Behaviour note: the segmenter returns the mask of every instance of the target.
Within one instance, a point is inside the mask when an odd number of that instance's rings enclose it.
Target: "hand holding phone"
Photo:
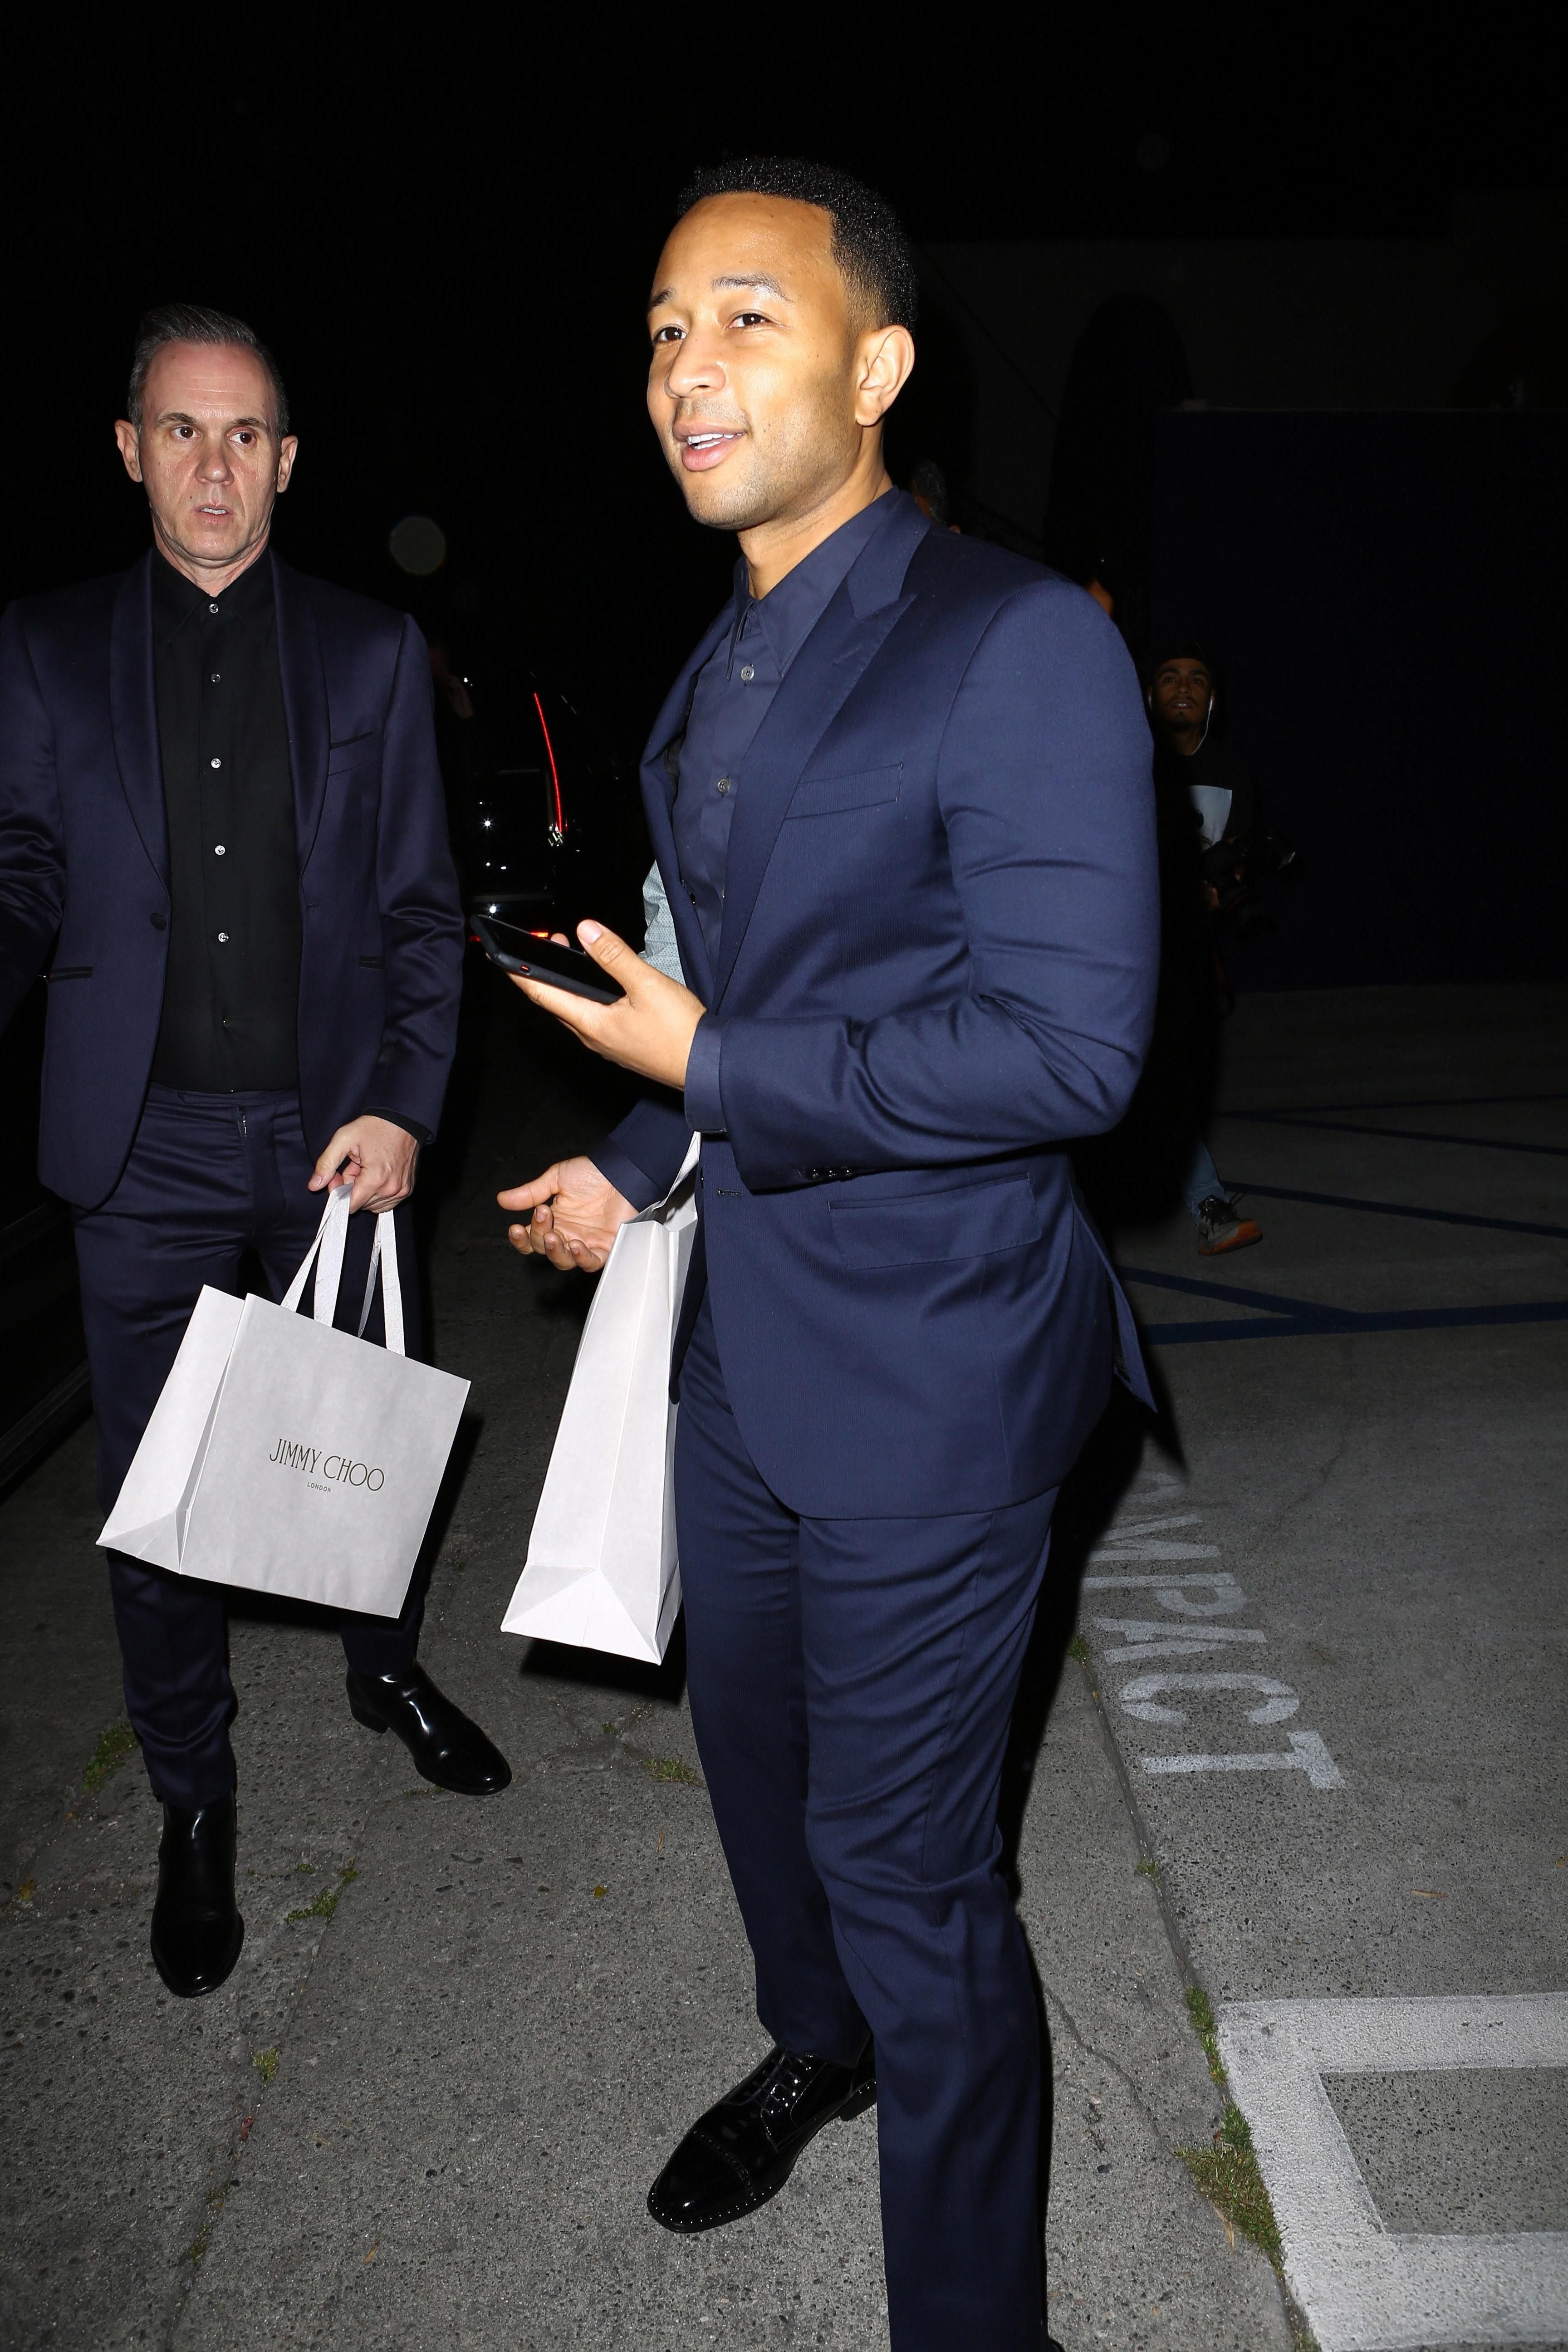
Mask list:
[[[645,960],[605,925],[586,919],[576,928],[588,954],[579,957],[557,941],[539,940],[509,926],[510,939],[500,932],[494,917],[476,919],[476,931],[496,933],[497,961],[510,971],[513,984],[554,1017],[592,1052],[666,1087],[684,1087],[693,1037],[705,1013],[701,998]]]
[[[471,917],[471,929],[490,961],[510,974],[535,978],[569,992],[605,1005],[623,1000],[626,992],[588,955],[578,950],[487,915]]]

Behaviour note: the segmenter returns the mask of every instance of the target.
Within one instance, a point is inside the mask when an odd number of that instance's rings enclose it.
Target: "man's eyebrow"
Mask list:
[[[766,272],[723,274],[710,281],[714,290],[756,289],[767,291],[780,300],[788,302],[793,299],[779,282]],[[664,304],[675,302],[676,297],[673,288],[662,288],[650,297],[647,308],[650,312]]]
[[[258,415],[243,415],[230,419],[226,430],[240,426],[257,427],[268,432],[273,429],[270,420]],[[157,424],[176,423],[198,426],[200,420],[186,412],[168,411],[161,413],[156,420]]]
[[[723,274],[710,281],[715,289],[758,288],[766,290],[781,299],[787,301],[791,299],[779,281],[765,273]]]

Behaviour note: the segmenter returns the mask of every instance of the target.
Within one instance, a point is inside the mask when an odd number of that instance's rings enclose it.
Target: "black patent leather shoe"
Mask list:
[[[151,1953],[164,1985],[179,1998],[195,1998],[212,1992],[226,1979],[240,1956],[245,1927],[236,1900],[236,1802],[231,1796],[192,1811],[165,1804],[159,1855],[159,1879],[151,1927]]]
[[[512,1777],[507,1760],[477,1726],[441,1693],[417,1663],[400,1673],[371,1676],[348,1671],[346,1685],[351,1709],[357,1722],[378,1734],[391,1728],[405,1744],[422,1778],[456,1793],[479,1796],[498,1791],[509,1785]]]
[[[698,2120],[680,2143],[648,2193],[647,2208],[654,2220],[673,2231],[697,2232],[737,2220],[767,2201],[782,2189],[806,2143],[828,2122],[858,2116],[875,2102],[877,2092],[873,2045],[869,2043],[854,2067],[776,2047],[745,2080]]]

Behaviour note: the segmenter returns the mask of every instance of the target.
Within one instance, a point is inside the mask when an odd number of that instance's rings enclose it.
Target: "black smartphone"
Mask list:
[[[623,999],[626,991],[581,950],[563,945],[490,916],[470,916],[470,930],[492,962],[510,972],[532,976],[565,991],[605,1004]]]

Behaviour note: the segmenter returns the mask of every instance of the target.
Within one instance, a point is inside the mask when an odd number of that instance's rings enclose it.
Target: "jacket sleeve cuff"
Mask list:
[[[663,1197],[668,1187],[658,1183],[611,1139],[606,1138],[590,1150],[586,1155],[608,1183],[639,1213]]]
[[[378,1118],[399,1128],[412,1136],[421,1147],[429,1146],[434,1131],[399,1112],[374,1104],[365,1107],[363,1116]]]
[[[686,1117],[693,1131],[717,1136],[728,1132],[721,1092],[721,1067],[722,1027],[705,1013],[693,1034],[686,1075],[684,1100]]]

